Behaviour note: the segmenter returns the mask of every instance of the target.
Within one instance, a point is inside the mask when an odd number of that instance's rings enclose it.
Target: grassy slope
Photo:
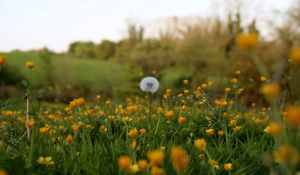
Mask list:
[[[131,86],[130,81],[133,75],[127,67],[111,61],[96,60],[88,59],[77,59],[55,55],[52,59],[54,81],[64,86],[75,87],[73,86],[87,87],[91,88],[93,91],[97,92],[102,91],[106,89],[111,89],[116,92],[116,87],[118,87],[118,91],[125,91]],[[46,78],[45,63],[42,61],[37,52],[13,52],[4,54],[7,56],[7,61],[6,65],[7,69],[12,69],[19,74],[30,80],[32,75],[32,81],[34,85],[44,85],[46,82]],[[26,61],[28,61],[31,60],[35,62],[36,66],[32,72],[25,67]]]

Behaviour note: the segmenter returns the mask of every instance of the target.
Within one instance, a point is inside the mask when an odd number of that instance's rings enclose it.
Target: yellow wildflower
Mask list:
[[[27,61],[26,63],[26,67],[30,69],[33,69],[35,67],[35,63],[32,61]]]
[[[256,47],[258,43],[258,37],[256,33],[241,33],[243,34],[239,34],[236,39],[236,44],[241,48],[245,49],[250,50]]]
[[[6,57],[1,55],[0,56],[0,66],[4,65],[6,61]]]
[[[171,150],[171,154],[173,165],[173,166],[178,173],[180,173],[185,172],[183,171],[187,168],[189,161],[189,159],[185,152],[182,148],[178,147],[173,147]]]
[[[118,162],[119,168],[125,171],[129,171],[129,170],[131,166],[132,161],[130,157],[128,156],[121,156],[118,160]]]
[[[204,152],[206,148],[206,143],[205,139],[196,139],[194,142],[195,146],[197,147],[200,152]]]
[[[148,154],[147,155],[150,161],[153,165],[161,165],[164,161],[164,155],[163,151],[159,150],[156,150],[148,152]]]
[[[227,171],[230,171],[234,168],[233,167],[232,163],[225,163],[224,165],[224,169]]]

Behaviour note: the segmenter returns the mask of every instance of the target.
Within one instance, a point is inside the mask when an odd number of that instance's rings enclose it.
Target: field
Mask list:
[[[57,55],[51,57],[51,62],[47,62],[43,60],[37,51],[22,52],[16,51],[15,52],[3,54],[9,58],[9,61],[4,69],[3,67],[4,74],[7,68],[7,74],[14,75],[18,85],[23,80],[30,81],[32,87],[39,90],[51,91],[57,97],[61,93],[67,93],[64,91],[81,91],[76,94],[84,94],[84,88],[95,93],[100,93],[100,90],[105,91],[109,90],[116,95],[119,95],[125,91],[128,92],[132,85],[130,81],[134,78],[132,71],[126,66],[111,61],[82,59],[74,59],[67,56]],[[28,71],[26,67],[23,67],[28,60],[34,61],[37,66],[34,73]],[[49,78],[56,84],[49,85]],[[20,97],[20,93],[16,93],[13,95]],[[51,74],[47,74],[49,71]],[[119,72],[123,72],[120,75]],[[117,89],[114,87],[120,87]]]
[[[247,1],[232,1],[235,9],[231,9],[230,4],[222,4],[221,8],[228,8],[227,16],[195,17],[173,17],[162,20],[167,26],[153,36],[148,36],[144,27],[136,24],[128,24],[127,36],[116,41],[102,39],[99,44],[89,41],[73,41],[67,50],[60,52],[45,48],[28,51],[13,50],[0,53],[0,175],[104,175],[108,174],[119,175],[135,174],[140,175],[251,175],[300,175],[300,13],[300,0],[295,0],[295,4],[285,11],[270,15],[279,19],[268,23],[268,29],[260,29],[261,17],[250,19],[246,18],[253,4]],[[15,44],[12,40],[7,44]],[[93,21],[88,18],[87,23]],[[40,21],[52,22],[44,19]]]
[[[300,143],[299,126],[299,107],[293,106],[281,108],[281,104],[277,101],[280,94],[279,84],[270,83],[262,87],[262,93],[274,104],[267,108],[256,106],[255,102],[249,109],[237,103],[244,90],[237,81],[244,75],[237,69],[235,78],[227,83],[231,84],[215,99],[210,98],[211,90],[214,85],[212,82],[203,83],[194,89],[190,87],[189,80],[182,80],[180,89],[163,89],[163,95],[147,94],[130,97],[123,101],[115,102],[109,99],[102,99],[100,95],[95,95],[94,99],[87,101],[83,98],[75,98],[66,105],[62,104],[41,104],[31,98],[31,93],[34,89],[29,86],[27,93],[28,97],[28,109],[14,100],[3,100],[1,106],[1,168],[12,174],[146,174],[267,174],[271,172],[282,174],[293,174],[299,170],[299,147]],[[27,71],[39,71],[27,64]]]

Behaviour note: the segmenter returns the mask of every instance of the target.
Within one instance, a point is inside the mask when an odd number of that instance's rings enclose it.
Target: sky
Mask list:
[[[126,35],[126,27],[129,22],[134,22],[146,26],[146,32],[148,24],[154,25],[156,20],[174,16],[225,16],[224,12],[229,9],[228,4],[236,4],[237,0],[0,0],[0,51],[10,51],[16,49],[23,50],[38,49],[43,47],[47,47],[52,50],[59,52],[67,50],[70,43],[76,41],[92,41],[98,43],[104,39],[108,39],[117,41]],[[294,0],[239,0],[251,5],[244,7],[248,19],[255,17],[265,19],[273,20],[275,14],[279,12],[284,12],[291,4]],[[263,27],[263,24],[259,24]]]

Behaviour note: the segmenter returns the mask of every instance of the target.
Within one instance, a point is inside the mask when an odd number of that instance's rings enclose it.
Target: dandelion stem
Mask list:
[[[29,93],[27,92],[25,97],[26,99],[26,122],[30,121],[29,120]],[[27,135],[29,141],[30,139],[30,130],[29,126],[26,126],[27,130]]]
[[[152,97],[150,92],[149,95],[149,121],[151,118],[152,113],[151,115],[152,110],[151,112],[152,108]]]

